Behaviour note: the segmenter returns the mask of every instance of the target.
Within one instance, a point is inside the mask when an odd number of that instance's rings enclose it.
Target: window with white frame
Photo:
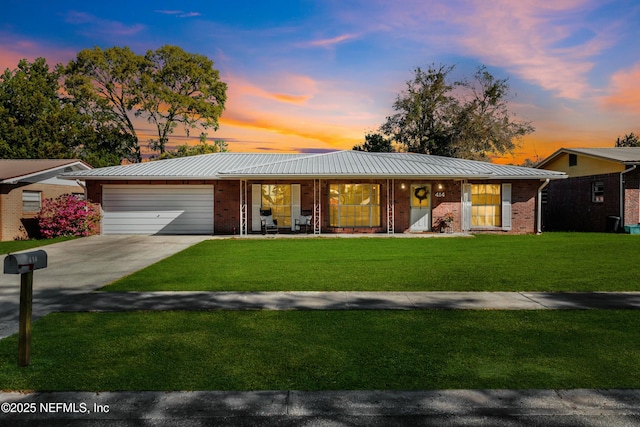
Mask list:
[[[22,193],[22,208],[23,212],[36,212],[40,211],[41,207],[41,192],[37,191],[28,191],[24,190]]]
[[[501,207],[502,203],[501,194],[501,184],[473,184],[471,187],[471,223],[472,227],[500,227],[502,218],[501,213]]]
[[[512,230],[512,206],[511,201],[512,187],[512,183],[503,183],[501,184],[463,184],[462,211],[462,229],[465,231],[477,228],[500,229],[507,231]]]
[[[592,185],[592,202],[597,203],[603,203],[604,201],[604,183],[602,182],[593,182]]]
[[[261,207],[263,209],[271,209],[273,218],[277,220],[278,226],[283,227],[291,227],[291,185],[287,184],[263,184],[261,187],[262,194]]]
[[[380,205],[380,186],[376,184],[330,184],[330,226],[335,227],[379,227],[381,224]]]

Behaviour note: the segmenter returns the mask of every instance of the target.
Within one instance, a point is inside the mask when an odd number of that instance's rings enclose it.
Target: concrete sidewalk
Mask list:
[[[0,414],[0,424],[16,426],[29,425],[39,422],[49,425],[81,425],[104,426],[139,425],[162,426],[178,425],[289,426],[384,426],[388,425],[483,426],[585,426],[640,426],[640,390],[578,390],[443,390],[421,391],[260,391],[238,392],[201,391],[191,392],[99,392],[0,393],[3,410]]]
[[[504,310],[577,309],[640,309],[640,292],[551,293],[539,292],[329,292],[299,291],[297,292],[95,292],[76,296],[67,300],[62,304],[52,305],[45,309],[52,311],[122,311],[145,310],[418,310],[441,309]]]
[[[467,310],[520,310],[613,309],[640,309],[640,292],[598,292],[590,293],[568,292],[549,293],[543,292],[319,292],[315,291],[277,292],[112,292],[89,292],[85,289],[66,288],[51,291],[43,290],[33,295],[33,321],[52,312],[114,312],[144,310],[151,311],[185,310],[192,311],[235,310],[429,310],[433,309],[448,310],[460,309]],[[12,311],[0,312],[0,339],[18,332],[18,311],[16,302]]]

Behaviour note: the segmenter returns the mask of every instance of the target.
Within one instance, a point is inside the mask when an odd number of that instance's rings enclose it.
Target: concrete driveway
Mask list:
[[[34,272],[33,295],[33,316],[34,320],[56,310],[63,304],[70,302],[73,298],[94,290],[174,254],[199,242],[210,238],[210,236],[105,236],[99,235],[44,246],[40,248],[48,253],[48,268]],[[0,339],[18,331],[20,275],[0,274]],[[0,260],[4,262],[5,255],[0,255]]]

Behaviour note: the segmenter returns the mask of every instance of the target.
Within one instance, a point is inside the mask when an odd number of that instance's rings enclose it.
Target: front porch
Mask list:
[[[461,181],[446,180],[372,179],[343,180],[334,179],[293,180],[239,180],[239,205],[240,225],[237,234],[241,236],[264,233],[260,214],[268,209],[277,223],[278,235],[298,234],[305,231],[313,235],[336,234],[345,235],[371,235],[435,232],[445,231],[449,234],[462,232]],[[309,216],[310,220],[308,227],[300,227]]]

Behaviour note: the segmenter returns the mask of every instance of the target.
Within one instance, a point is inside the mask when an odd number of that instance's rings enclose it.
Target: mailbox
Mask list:
[[[4,274],[22,274],[39,269],[43,269],[47,267],[47,253],[41,250],[16,254],[11,254],[7,255],[4,261]]]

